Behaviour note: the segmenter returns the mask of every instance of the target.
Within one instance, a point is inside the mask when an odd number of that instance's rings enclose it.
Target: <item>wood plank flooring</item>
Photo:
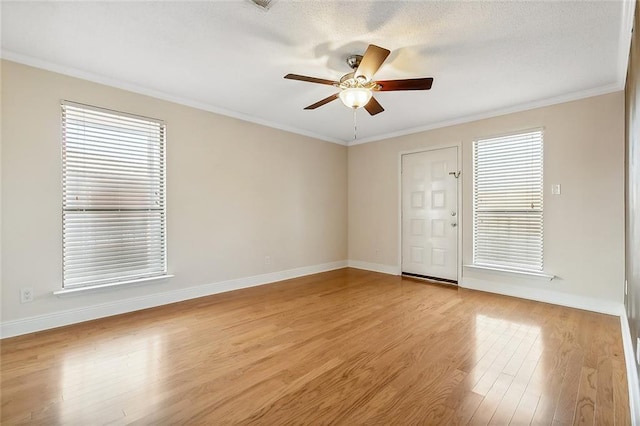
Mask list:
[[[571,424],[630,425],[627,387],[619,318],[605,315],[353,269],[344,269],[27,335],[1,340],[1,424],[85,425],[96,424],[381,424],[469,424],[480,425]]]

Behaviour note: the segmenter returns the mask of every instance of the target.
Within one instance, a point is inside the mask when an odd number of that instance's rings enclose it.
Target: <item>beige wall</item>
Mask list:
[[[621,304],[624,269],[624,143],[624,98],[621,92],[352,147],[344,147],[10,62],[2,61],[1,183],[2,187],[2,322],[172,292],[222,281],[344,260],[349,259],[395,268],[399,267],[398,202],[400,152],[462,143],[462,205],[463,263],[471,263],[471,144],[474,138],[544,126],[545,130],[545,270],[560,277],[552,282],[463,269],[462,281],[492,282],[532,291],[548,290]],[[51,293],[61,288],[61,220],[60,99],[65,99],[165,119],[168,131],[168,270],[176,276],[167,282],[59,299]],[[33,286],[36,299],[33,303],[19,304],[19,288]],[[562,183],[561,196],[550,196],[551,183]],[[271,256],[271,265],[264,265],[264,256]]]
[[[534,295],[540,291],[552,291],[621,304],[623,300],[624,250],[624,96],[622,91],[610,94],[390,139],[382,141],[350,147],[348,164],[349,198],[349,259],[399,268],[398,202],[399,180],[399,156],[401,152],[457,143],[462,143],[462,224],[463,264],[472,264],[472,141],[476,138],[544,126],[544,270],[559,277],[551,282],[539,279],[526,279],[511,275],[463,269],[462,281],[473,282],[481,287],[483,282],[500,283],[522,290],[512,293]],[[549,194],[552,182],[562,184],[562,194],[558,196]]]
[[[347,247],[347,150],[342,146],[253,124],[105,86],[9,62],[2,61],[2,72],[2,321],[6,321],[69,310],[249,276],[345,260]],[[61,289],[61,190],[60,103],[63,99],[164,119],[167,125],[167,166],[168,270],[176,276],[167,282],[58,299],[51,292]],[[19,304],[19,289],[23,287],[33,287],[36,300],[32,303]],[[271,265],[265,265],[264,256],[271,256]]]

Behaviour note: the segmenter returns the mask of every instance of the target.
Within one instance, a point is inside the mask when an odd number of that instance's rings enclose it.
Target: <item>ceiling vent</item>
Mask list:
[[[269,10],[272,5],[275,1],[276,0],[250,0],[250,1],[261,9],[267,11],[265,10]]]

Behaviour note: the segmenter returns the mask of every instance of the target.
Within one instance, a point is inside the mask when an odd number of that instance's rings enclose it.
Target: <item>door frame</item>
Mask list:
[[[402,175],[402,158],[404,155],[413,154],[449,148],[456,148],[457,156],[458,171],[462,172],[462,141],[459,142],[434,145],[405,151],[398,152],[398,197],[397,201],[398,211],[398,222],[397,226],[398,244],[398,275],[402,274]],[[461,174],[457,179],[457,215],[458,219],[457,258],[457,280],[459,286],[462,276],[462,257],[463,253],[462,246],[463,227],[462,178]]]

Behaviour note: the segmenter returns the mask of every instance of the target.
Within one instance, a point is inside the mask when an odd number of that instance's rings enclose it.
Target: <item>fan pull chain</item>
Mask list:
[[[357,113],[357,108],[353,108],[354,116],[354,138],[352,139],[356,140],[357,138],[357,116],[356,111]]]

